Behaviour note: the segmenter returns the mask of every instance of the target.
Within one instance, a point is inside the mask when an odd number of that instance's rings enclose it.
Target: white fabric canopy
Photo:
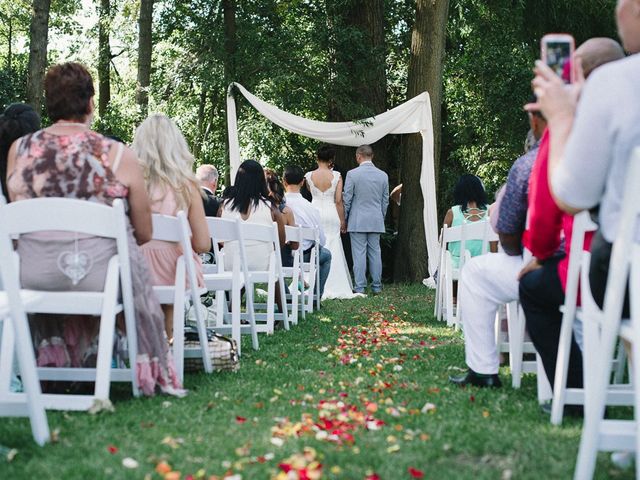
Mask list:
[[[264,101],[250,93],[241,84],[233,83],[229,86],[227,98],[227,120],[231,174],[232,181],[241,162],[237,126],[236,107],[233,95],[233,85],[239,90],[252,106],[272,122],[289,131],[330,144],[355,147],[365,144],[372,144],[389,134],[421,133],[423,143],[420,183],[424,202],[424,220],[426,244],[429,260],[429,272],[432,277],[438,261],[438,223],[436,207],[433,132],[431,107],[429,94],[425,92],[394,108],[378,115],[364,120],[348,122],[323,122],[300,117],[284,111]]]

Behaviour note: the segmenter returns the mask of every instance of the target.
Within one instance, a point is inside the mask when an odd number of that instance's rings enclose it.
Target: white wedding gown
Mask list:
[[[326,236],[326,247],[331,253],[332,257],[330,270],[322,299],[336,298],[340,299],[353,298],[357,296],[352,290],[352,283],[345,256],[340,235],[340,220],[337,211],[335,200],[335,192],[341,175],[337,172],[333,172],[333,178],[330,188],[324,192],[318,189],[314,184],[311,177],[311,171],[305,175],[312,197],[312,204],[319,210],[323,229]]]

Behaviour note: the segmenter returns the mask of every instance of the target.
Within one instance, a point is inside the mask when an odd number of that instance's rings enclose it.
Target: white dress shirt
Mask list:
[[[320,243],[323,247],[326,242],[326,237],[321,224],[320,212],[307,200],[299,193],[291,193],[287,192],[285,195],[286,204],[293,212],[295,221],[298,226],[311,228],[315,227],[319,227]],[[303,240],[303,250],[307,250],[313,246],[313,242],[309,240]]]

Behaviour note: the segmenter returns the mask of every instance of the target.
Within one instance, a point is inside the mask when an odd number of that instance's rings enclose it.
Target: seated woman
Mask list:
[[[0,193],[6,197],[7,193],[6,183],[7,171],[7,159],[10,147],[15,140],[29,133],[35,132],[40,129],[40,119],[38,115],[30,105],[16,103],[8,106],[0,117]]]
[[[181,210],[187,214],[192,234],[191,241],[194,252],[197,279],[199,286],[204,286],[201,258],[195,254],[209,252],[211,245],[209,232],[205,217],[201,189],[193,171],[194,157],[189,151],[186,141],[174,122],[164,115],[156,114],[149,117],[137,128],[132,146],[138,157],[143,169],[145,182],[153,213],[174,216]],[[177,260],[182,254],[182,248],[176,243],[156,240],[152,240],[143,246],[142,250],[150,268],[154,285],[174,285]],[[165,329],[170,340],[173,336],[173,305],[162,305],[165,316]]]
[[[221,218],[236,219],[240,218],[243,222],[254,223],[271,226],[273,222],[277,222],[280,245],[284,247],[285,237],[284,227],[285,223],[282,213],[270,202],[264,171],[261,165],[253,160],[246,160],[240,166],[237,171],[234,184],[226,189],[223,195],[222,211]],[[245,242],[248,270],[267,270],[269,266],[269,259],[273,249],[272,243],[258,240],[249,240]],[[230,270],[233,266],[234,258],[238,248],[237,241],[225,242],[224,249],[225,270]],[[276,287],[276,301],[281,312],[283,311],[280,296],[280,290]]]
[[[273,205],[279,210],[282,215],[285,226],[296,226],[294,215],[292,210],[286,206],[286,202],[284,196],[284,188],[276,172],[270,169],[265,169],[265,178],[270,199]],[[287,242],[281,250],[282,266],[293,266],[293,259],[291,250],[297,250],[298,244],[294,242]]]
[[[444,220],[444,224],[450,227],[481,221],[482,222],[487,221],[488,217],[488,205],[487,194],[481,181],[476,175],[466,174],[460,177],[454,189],[454,206],[447,213]],[[448,249],[451,253],[454,268],[458,268],[460,262],[461,248],[460,242],[449,242]],[[482,253],[482,240],[470,240],[465,242],[465,249],[469,251],[472,257]]]
[[[65,63],[51,67],[44,78],[45,102],[52,126],[20,138],[12,146],[9,152],[7,185],[10,197],[14,202],[39,197],[64,197],[111,205],[116,198],[125,199],[129,207],[129,247],[139,356],[135,360],[139,385],[144,394],[153,395],[157,388],[169,394],[183,395],[184,391],[176,374],[163,327],[163,314],[147,280],[149,276],[139,245],[150,240],[152,230],[150,208],[141,168],[133,151],[89,129],[94,112],[94,94],[93,79],[85,67],[77,63]],[[39,232],[20,236],[17,247],[21,264],[21,282],[23,287],[44,290],[98,291],[103,289],[108,260],[117,252],[114,240],[97,237],[79,236],[65,232]],[[42,366],[94,366],[95,360],[98,321],[56,316],[58,321],[37,322],[33,334],[38,350],[38,363]],[[92,259],[80,278],[59,267],[60,253],[77,248]]]

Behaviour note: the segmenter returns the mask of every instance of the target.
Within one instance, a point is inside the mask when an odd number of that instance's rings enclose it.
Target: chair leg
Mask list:
[[[541,405],[551,400],[553,396],[552,389],[543,366],[542,361],[538,353],[536,353],[537,382],[537,389],[538,403]]]
[[[3,321],[2,326],[3,330],[2,335],[0,351],[0,392],[9,392],[11,380],[11,375],[13,371],[13,366],[15,350],[15,338],[13,329],[10,321]]]
[[[202,304],[196,288],[192,288],[190,292],[191,294],[191,302],[194,310],[201,349],[201,353],[204,369],[206,373],[213,373],[213,368],[211,362],[211,358],[209,350],[208,340],[205,320],[202,316],[202,309],[201,311]],[[182,332],[182,336],[184,339],[184,332]]]
[[[100,322],[97,358],[96,363],[95,398],[102,400],[109,400],[110,384],[111,361],[113,350],[113,343],[115,328],[116,307],[118,287],[118,277],[117,272],[112,271],[107,273],[107,279],[104,292],[105,296]]]
[[[616,367],[614,373],[614,384],[622,384],[624,377],[625,367],[627,363],[627,356],[625,347],[623,342],[618,342],[618,349],[616,357]]]
[[[555,374],[552,405],[551,422],[554,426],[562,424],[566,395],[566,386],[568,371],[568,366],[574,320],[573,316],[569,317],[565,314],[562,320]]]
[[[585,322],[585,351],[594,352],[591,364],[592,375],[585,375],[585,382],[587,382],[587,377],[591,377],[585,385],[590,390],[585,390],[585,414],[583,428],[574,477],[577,480],[592,478],[595,469],[598,447],[600,425],[603,420],[606,396],[611,370],[611,361],[613,357],[617,334],[617,329],[605,323],[597,349],[590,349],[587,345],[587,323],[595,322]]]
[[[41,446],[50,440],[50,433],[45,410],[42,400],[40,387],[29,329],[27,322],[13,322],[17,325],[11,325],[12,319],[4,322],[2,341],[3,345],[2,354],[8,350],[13,360],[13,354],[14,340],[17,347],[17,357],[24,390],[27,401],[27,407],[31,423],[32,434],[37,444]],[[9,384],[2,390],[3,394],[9,391]],[[11,371],[11,362],[9,362],[9,371]],[[6,348],[11,341],[10,348]]]
[[[173,303],[173,354],[176,370],[181,383],[184,379],[184,323],[185,301],[185,292],[184,288],[185,282],[185,270],[184,259],[180,257],[177,263],[176,269],[174,298]]]
[[[521,383],[523,360],[524,326],[521,316],[519,306],[517,302],[511,302],[507,307],[508,330],[509,338],[509,359],[512,376],[512,387],[516,389],[520,388]]]

